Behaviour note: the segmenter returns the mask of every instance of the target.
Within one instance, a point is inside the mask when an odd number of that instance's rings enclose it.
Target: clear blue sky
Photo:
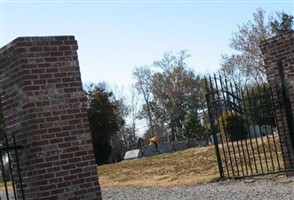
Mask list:
[[[252,19],[252,13],[259,7],[265,10],[267,14],[277,11],[284,11],[290,14],[294,15],[294,1],[249,1],[250,3],[243,1],[173,1],[97,1],[30,1],[0,0],[1,10],[1,42],[0,47],[5,45],[14,39],[20,36],[74,35],[78,41],[79,47],[78,53],[83,82],[95,82],[106,81],[111,83],[115,82],[119,85],[129,85],[132,81],[132,71],[134,67],[151,64],[156,60],[161,59],[164,52],[177,52],[185,48],[192,56],[188,59],[188,63],[198,73],[210,73],[219,69],[220,55],[231,51],[228,46],[232,31],[237,30],[237,25]]]

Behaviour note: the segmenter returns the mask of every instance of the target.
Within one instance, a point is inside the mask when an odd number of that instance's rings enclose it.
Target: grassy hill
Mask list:
[[[186,185],[191,185],[212,180],[219,177],[216,157],[215,155],[214,146],[207,146],[209,147],[193,148],[183,151],[167,154],[162,154],[157,156],[128,161],[124,161],[120,163],[104,165],[98,167],[99,179],[101,187],[106,188],[133,187],[137,188],[148,187],[178,187]]]
[[[98,170],[101,186],[105,188],[132,187],[178,187],[186,185],[190,185],[210,181],[219,177],[217,162],[214,145],[206,147],[195,148],[168,154],[162,154],[157,156],[122,162],[120,163],[99,166]],[[279,138],[277,134],[253,139],[248,139],[243,141],[226,144],[224,146],[220,145],[220,150],[225,151],[228,155],[228,148],[232,156],[236,150],[236,157],[232,163],[227,162],[229,170],[235,169],[237,168],[251,170],[251,174],[258,174],[264,172],[273,172],[279,169],[285,169]],[[244,151],[237,150],[239,148],[243,148]],[[251,160],[251,162],[245,162],[245,160]],[[257,161],[256,162],[254,167],[253,161]],[[223,157],[222,161],[226,161]]]

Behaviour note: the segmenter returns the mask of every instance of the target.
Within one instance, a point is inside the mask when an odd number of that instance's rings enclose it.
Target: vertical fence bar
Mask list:
[[[221,122],[220,122],[218,118],[217,117],[217,122],[220,132],[220,136],[222,143],[224,157],[225,156],[227,155],[225,151],[226,149],[224,145],[223,138],[221,131],[221,124],[219,123],[222,123],[224,122],[224,118],[223,113],[226,112],[227,114],[227,110],[225,105],[221,105],[224,104],[225,94],[222,85],[222,80],[220,76],[219,80],[220,79],[219,83],[220,81],[221,89],[220,87],[221,90],[218,89],[218,85],[216,76],[214,74],[214,80],[217,93],[217,94],[219,101],[221,109],[221,112],[219,116],[221,117]],[[233,165],[232,158],[228,142],[227,143],[228,139],[225,131],[223,131],[224,136],[227,149],[228,149],[229,159],[232,171],[232,175],[235,176]],[[227,161],[226,164],[228,175],[230,177],[229,169],[227,166]],[[219,93],[220,93],[221,91],[222,97],[221,97]],[[224,124],[222,124],[223,125],[224,128]]]
[[[279,129],[278,121],[277,116],[276,109],[278,106],[278,102],[276,102],[275,98],[274,100],[274,96],[273,92],[274,92],[271,85],[269,85],[270,95],[271,100],[273,107],[273,112],[275,123],[278,133],[279,142],[281,143],[281,139],[280,134],[281,133]],[[281,166],[276,144],[275,134],[273,134],[274,147],[277,160],[278,165],[278,169],[281,170]],[[284,159],[284,153],[282,149],[282,155]],[[276,90],[275,92],[277,92]],[[280,146],[281,148],[281,145]]]
[[[264,173],[263,168],[262,160],[261,157],[259,148],[259,144],[257,138],[256,129],[255,131],[255,126],[253,123],[253,130],[255,141],[256,143],[258,156],[261,169],[262,173]],[[252,113],[252,111],[254,108],[254,106],[252,106],[251,96],[250,95],[254,96],[253,95],[253,91],[251,94],[248,89],[245,90],[247,90],[248,102],[250,110],[250,115],[252,119],[252,121],[255,121],[255,118],[253,117],[255,114],[256,113]],[[256,173],[260,173],[258,171],[258,167],[256,170]]]
[[[239,113],[236,108],[235,110],[233,107],[236,106],[237,108],[237,103],[236,105],[232,105],[235,103],[235,97],[233,96],[234,92],[232,88],[232,86],[231,82],[227,83],[227,79],[225,82],[227,87],[227,103],[231,113],[234,114],[234,113],[239,114]],[[244,172],[242,158],[240,150],[240,147],[238,139],[236,140],[238,141],[231,141],[231,142],[234,148],[235,146],[234,142],[235,144],[236,142],[237,146],[236,148],[239,155],[240,165],[242,166],[240,166],[242,174],[243,176],[244,174]],[[233,124],[235,125],[231,128],[236,132],[240,132],[239,131],[237,128],[237,122],[234,120]],[[238,162],[237,167],[239,164]],[[228,86],[229,84],[230,88]]]
[[[6,133],[5,135],[5,140],[7,145],[8,151],[7,149],[8,155],[9,169],[10,171],[11,179],[13,190],[14,197],[16,197],[16,193],[15,184],[13,172],[11,159],[10,154],[10,148],[8,139]],[[15,147],[16,146],[12,147],[15,148]]]
[[[251,100],[253,100],[253,102],[251,101],[251,111],[252,119],[256,122],[257,130],[259,131],[259,135],[257,135],[257,132],[255,126],[254,129],[254,135],[257,146],[257,150],[260,163],[261,171],[261,173],[265,173],[264,170],[264,163],[261,156],[262,154],[262,150],[264,150],[264,147],[262,138],[261,133],[261,129],[258,121],[256,118],[256,112],[260,113],[259,112],[259,108],[256,101],[257,101],[258,97],[254,96],[256,95],[254,89],[255,88],[251,88],[251,92],[249,95]],[[258,171],[255,173],[260,174],[260,172]],[[261,140],[261,144],[260,145],[259,140]]]
[[[241,94],[243,103],[243,107],[246,120],[247,124],[247,126],[250,132],[250,128],[248,116],[247,106],[245,101],[246,99],[244,95],[244,92],[241,88]],[[255,168],[256,172],[257,170],[257,165],[255,156],[255,152],[253,146],[252,139],[253,138],[249,137],[250,146],[252,151],[254,164]],[[253,172],[250,156],[249,151],[248,144],[246,141],[246,145],[248,157],[250,165],[251,174],[253,174]]]
[[[240,96],[243,94],[241,92],[242,88],[238,89],[237,85],[234,83],[235,94],[237,98],[237,102],[234,101],[234,103],[237,103],[239,107],[240,111],[240,113],[242,121],[243,123],[244,117],[244,108],[242,106],[242,98],[244,97]],[[244,137],[245,138],[244,140],[246,148],[246,152],[245,152],[243,142],[243,140],[239,141],[241,142],[241,147],[244,161],[245,165],[246,175],[249,175],[247,163],[246,154],[247,152],[247,155],[249,155],[247,142],[246,138],[246,134]],[[251,167],[250,157],[248,157],[248,160]],[[232,88],[232,83],[231,86]],[[245,124],[244,125],[245,127]]]
[[[264,155],[265,159],[265,163],[267,172],[269,172],[269,168],[268,163],[267,154],[265,148],[264,137],[263,137],[261,128],[260,124],[258,124],[260,135],[261,142],[262,144],[262,148]],[[257,101],[259,98],[259,105],[255,105],[257,106],[259,111],[262,111],[262,100],[259,86],[257,86]],[[255,92],[252,88],[253,94],[253,96],[255,96]]]
[[[224,156],[226,169],[227,171],[228,177],[230,177],[229,167],[228,166],[227,155],[225,151],[225,148],[223,138],[221,131],[221,127],[219,123],[219,119],[217,117],[217,122],[219,129],[220,138],[223,151],[222,151]],[[228,151],[230,163],[231,164],[231,168],[233,169],[233,167],[231,158],[230,151]],[[221,111],[220,115],[223,121],[223,107],[221,104],[220,108],[221,106]],[[227,138],[224,132],[225,141],[226,139],[227,141]],[[232,169],[233,177],[234,175],[234,171]],[[218,97],[220,100],[219,93],[219,92],[218,93]],[[222,82],[222,81],[220,77],[220,82]],[[222,92],[224,91],[219,91],[221,92]],[[221,100],[218,101],[221,102]],[[228,148],[228,145],[227,146]]]
[[[216,129],[214,123],[212,112],[210,104],[209,93],[209,91],[207,91],[206,98],[208,108],[208,112],[211,126],[213,138],[214,140],[214,144],[217,158],[219,171],[221,179],[222,178],[224,178],[224,174],[222,164],[220,153],[218,145],[218,141],[216,135]],[[209,89],[208,85],[206,77],[205,76],[205,81],[207,90]],[[211,81],[211,78],[210,79]]]
[[[6,154],[6,152],[5,147],[1,147],[0,151],[1,155],[1,162],[0,160],[1,164],[1,167],[3,178],[4,185],[5,189],[6,197],[10,197],[7,195],[9,195],[8,193],[7,180],[5,170],[3,159],[3,156],[4,158],[5,154],[3,154],[3,149]]]
[[[290,153],[289,143],[287,135],[287,131],[285,127],[285,124],[284,119],[287,117],[282,114],[286,111],[283,108],[283,101],[281,99],[280,95],[277,95],[279,105],[279,109],[281,117],[282,127],[284,134],[284,138],[282,138],[281,143],[282,146],[281,147],[283,152],[285,149],[283,149],[286,144],[287,153],[288,151],[288,157],[291,164],[292,162],[292,161]],[[278,91],[278,88],[277,83],[275,83],[276,91]],[[285,158],[284,156],[284,162],[286,161],[286,157],[284,153]],[[285,145],[282,143],[284,142],[283,139],[285,140]],[[285,162],[284,164],[285,168],[286,168]]]
[[[230,87],[230,91],[229,92],[231,93],[232,101],[234,105],[235,106],[236,106],[235,110],[236,110],[235,112],[240,115],[241,120],[243,120],[242,117],[242,108],[240,105],[240,101],[238,92],[239,93],[236,87],[233,87],[231,80],[229,83]],[[244,151],[244,147],[242,141],[244,138],[245,140],[245,134],[242,139],[242,136],[241,136],[241,140],[237,139],[237,145],[239,156],[241,167],[243,175],[243,176],[245,175],[244,168],[245,167],[245,170],[247,175],[248,173],[248,169],[246,164],[246,160]],[[235,120],[235,126],[234,128],[236,132],[240,131],[237,127],[236,122]],[[246,132],[240,132],[240,135],[242,135]],[[242,155],[244,160],[243,162],[242,160]],[[241,145],[239,144],[240,141]],[[233,108],[232,110],[234,110]],[[241,131],[243,131],[242,129]],[[245,166],[243,165],[245,164]],[[241,146],[241,149],[240,147]]]
[[[16,164],[19,177],[18,176],[19,180],[19,183],[22,196],[22,199],[25,200],[24,190],[23,189],[22,178],[21,176],[19,163],[18,158],[18,154],[17,150],[23,147],[18,147],[16,144],[15,139],[15,135],[13,134],[12,136],[14,148],[16,161]]]
[[[232,149],[233,151],[233,155],[236,166],[237,171],[237,175],[240,176],[240,173],[238,164],[237,160],[235,147],[233,142],[231,142]],[[228,91],[227,92],[228,92],[229,91],[228,86],[227,80],[225,78],[225,82],[223,86],[223,84],[221,81],[221,85],[222,91]],[[225,98],[225,95],[224,98],[225,99],[226,99],[227,102],[231,102],[230,101],[228,94],[229,93],[227,93],[227,97]],[[229,113],[228,110],[227,106],[225,106],[226,111],[227,115]],[[229,146],[229,142],[227,140],[228,151],[230,152]],[[226,131],[224,129],[225,135],[227,135]],[[232,112],[230,108],[229,111],[231,111]],[[224,92],[223,92],[223,96],[224,94]],[[234,169],[233,170],[234,172]]]
[[[271,145],[268,131],[267,126],[267,124],[269,124],[271,128],[271,132],[273,132],[272,129],[272,124],[270,123],[266,123],[270,120],[271,123],[271,120],[272,116],[271,115],[271,102],[269,103],[267,102],[269,98],[270,99],[268,91],[267,92],[266,87],[264,84],[262,88],[259,88],[258,86],[258,90],[261,90],[262,97],[264,97],[260,99],[261,103],[262,103],[262,99],[266,100],[265,103],[265,104],[261,104],[262,108],[263,108],[262,115],[263,121],[265,125],[265,133],[267,140],[268,150],[269,148],[270,159],[272,166],[272,171],[275,171],[275,165],[274,167],[273,157],[271,149]],[[265,117],[265,112],[267,112],[269,116]],[[264,120],[267,119],[268,119],[268,120]]]

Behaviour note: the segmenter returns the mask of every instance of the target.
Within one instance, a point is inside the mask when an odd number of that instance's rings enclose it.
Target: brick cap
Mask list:
[[[293,38],[292,37],[294,38],[294,31],[292,30],[293,31],[288,31],[288,32],[273,36],[273,37],[266,39],[260,42],[260,46],[262,46],[267,45],[271,43],[275,43],[275,41],[280,40],[285,40],[289,38]]]
[[[32,42],[49,41],[73,41],[75,40],[75,36],[71,35],[62,35],[58,36],[29,36],[19,37],[15,39],[9,43],[4,46],[0,49],[0,53],[1,53],[12,47],[18,43],[21,42]]]

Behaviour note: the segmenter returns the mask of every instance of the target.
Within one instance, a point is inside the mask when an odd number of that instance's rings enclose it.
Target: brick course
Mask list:
[[[98,179],[89,126],[85,104],[86,100],[81,81],[77,52],[78,46],[74,36],[55,36],[51,37],[21,37],[16,39],[9,44],[0,49],[1,102],[8,136],[15,134],[17,144],[25,148],[19,152],[20,169],[24,187],[25,199],[102,199]]]
[[[276,82],[279,86],[281,82],[277,61],[281,58],[284,68],[285,77],[289,91],[289,95],[291,104],[294,110],[294,31],[282,34],[269,39],[262,42],[260,46],[262,51],[266,68],[266,72],[269,83],[274,86]],[[282,113],[280,117],[278,117],[278,126],[281,137],[282,147],[285,162],[285,166],[287,169],[294,168],[294,154],[293,145],[291,142],[291,136],[289,132],[288,128],[284,129],[280,127],[283,127],[282,123],[287,123],[285,117],[285,113]]]

